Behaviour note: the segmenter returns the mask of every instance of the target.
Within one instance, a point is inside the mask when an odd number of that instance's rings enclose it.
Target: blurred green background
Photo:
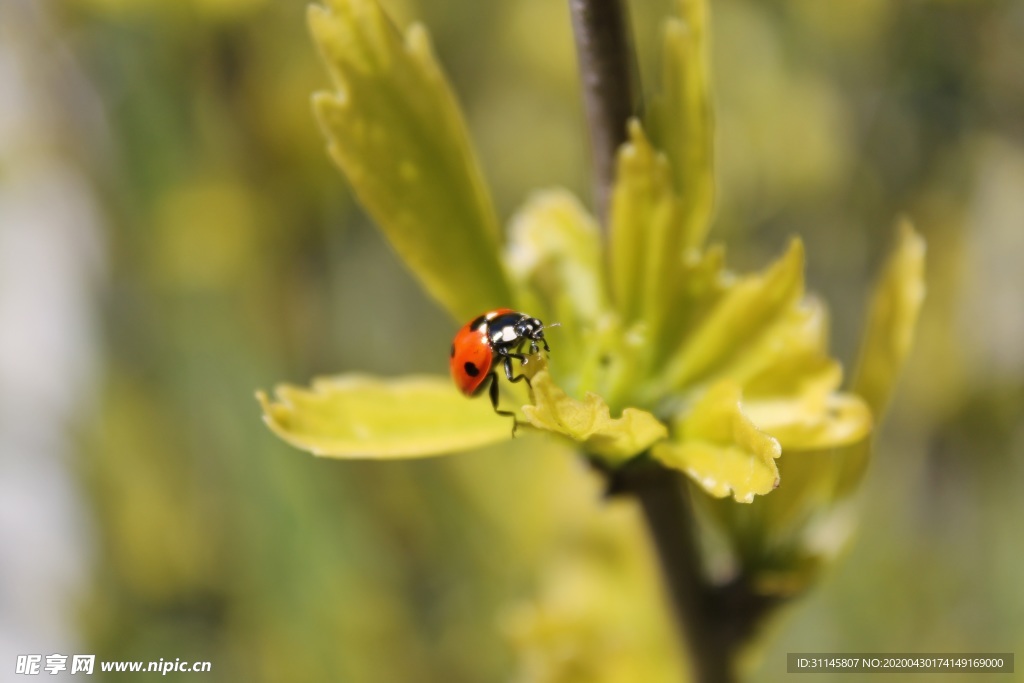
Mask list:
[[[548,568],[605,519],[596,479],[568,451],[538,439],[449,458],[405,463],[348,463],[316,460],[277,441],[261,424],[253,390],[343,371],[444,373],[453,322],[423,294],[352,200],[311,116],[309,94],[329,84],[305,29],[305,2],[280,0],[5,0],[0,5],[0,567],[0,667],[13,672],[15,653],[94,653],[101,659],[209,659],[216,681],[506,682],[525,670],[506,632],[516,605],[544,590]],[[943,2],[717,0],[711,3],[720,193],[712,241],[724,241],[736,270],[759,268],[797,233],[807,242],[809,286],[831,305],[833,346],[848,368],[853,362],[869,283],[892,242],[894,217],[907,213],[928,240],[928,294],[913,354],[864,487],[861,529],[850,551],[813,592],[774,624],[751,680],[784,679],[786,651],[1024,651],[1024,496],[1024,71],[1024,4],[1010,0]],[[390,0],[383,3],[401,25],[423,21],[459,95],[503,221],[533,190],[560,184],[587,196],[587,154],[567,6],[559,1]],[[665,1],[631,4],[642,72],[652,73]],[[626,511],[625,534],[643,533]],[[646,560],[639,581],[657,581]]]

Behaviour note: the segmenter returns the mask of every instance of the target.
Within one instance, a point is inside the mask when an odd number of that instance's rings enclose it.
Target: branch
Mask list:
[[[766,616],[782,602],[780,598],[761,594],[754,590],[748,578],[741,575],[725,584],[714,584],[702,572],[701,552],[695,532],[695,521],[689,498],[689,484],[681,474],[641,457],[616,472],[605,472],[610,478],[610,493],[634,495],[641,506],[661,567],[694,671],[698,683],[732,683],[737,680],[735,666],[739,651],[755,634]]]
[[[629,118],[636,114],[636,100],[634,90],[635,70],[632,47],[629,37],[628,20],[620,0],[569,0],[584,97],[584,106],[590,134],[592,159],[594,201],[596,212],[602,224],[606,224],[610,190],[614,180],[616,151],[626,138],[626,124]]]
[[[687,480],[679,473],[642,456],[617,470],[609,470],[590,460],[608,479],[608,493],[634,495],[641,506],[657,554],[698,683],[734,683],[737,652],[753,636],[765,617],[781,599],[758,594],[744,574],[725,584],[713,584],[703,574],[701,552],[696,536]],[[595,210],[602,224],[607,225],[610,192],[614,181],[617,149],[626,140],[628,119],[637,113],[634,92],[635,68],[625,12],[619,0],[570,0],[571,11],[591,142]]]

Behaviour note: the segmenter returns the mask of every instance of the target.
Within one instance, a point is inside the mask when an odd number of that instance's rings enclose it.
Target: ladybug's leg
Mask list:
[[[518,426],[518,421],[514,413],[510,411],[502,410],[498,408],[499,398],[498,379],[496,373],[492,372],[490,376],[489,397],[494,410],[499,415],[513,418],[512,436],[514,439]]]
[[[512,358],[517,358],[523,361],[524,357],[520,354],[512,354],[510,353],[504,357],[503,365],[506,376],[510,382],[516,383],[514,382],[525,381],[529,386],[530,380],[524,373],[514,376],[511,362]]]
[[[529,386],[530,379],[524,374],[514,375],[511,360],[514,358],[525,364],[529,360],[526,356],[520,353],[516,353],[511,351],[506,348],[500,348],[496,350],[498,354],[503,357],[503,365],[506,376],[510,382],[526,381]]]
[[[539,347],[538,340],[546,352],[550,353],[550,349],[548,343],[545,338],[541,337],[539,340],[535,339],[530,339],[529,342],[530,355],[534,355],[538,353]],[[524,344],[526,340],[524,338],[523,342]],[[519,348],[522,349],[522,343]]]

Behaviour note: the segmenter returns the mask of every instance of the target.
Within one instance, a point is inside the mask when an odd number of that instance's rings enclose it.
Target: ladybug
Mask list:
[[[458,330],[451,346],[450,357],[450,369],[454,382],[463,394],[471,397],[481,394],[489,380],[489,397],[496,413],[516,419],[513,412],[498,409],[498,387],[496,362],[500,357],[505,375],[510,382],[529,381],[525,374],[514,375],[511,359],[518,359],[522,363],[527,363],[527,356],[522,353],[523,348],[528,342],[531,355],[538,352],[538,345],[542,345],[545,351],[551,351],[544,337],[544,323],[528,314],[501,307],[478,316]],[[513,423],[513,435],[517,425]]]

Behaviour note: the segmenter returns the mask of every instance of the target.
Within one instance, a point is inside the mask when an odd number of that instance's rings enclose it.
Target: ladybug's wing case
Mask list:
[[[456,335],[451,347],[450,368],[453,379],[458,388],[467,396],[471,396],[480,390],[490,371],[493,361],[493,354],[487,338],[486,328],[467,324]]]

